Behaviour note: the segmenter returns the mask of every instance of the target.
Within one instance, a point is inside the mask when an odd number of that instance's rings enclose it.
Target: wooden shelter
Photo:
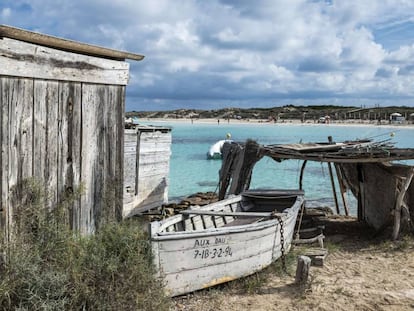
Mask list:
[[[51,209],[61,202],[76,189],[83,187],[82,195],[68,208],[68,221],[72,228],[86,234],[94,232],[103,217],[122,218],[123,191],[122,186],[123,174],[125,89],[129,76],[129,65],[124,59],[142,60],[144,56],[80,43],[23,30],[0,24],[0,136],[1,144],[0,169],[1,175],[0,228],[8,237],[15,216],[19,213],[18,202],[25,195],[24,181],[29,178],[33,178],[40,182],[48,192],[46,205]]]
[[[219,199],[223,198],[229,194],[237,194],[249,188],[250,181],[253,167],[262,157],[267,156],[278,162],[289,159],[303,160],[300,176],[299,189],[302,189],[303,174],[308,161],[326,162],[329,169],[337,211],[339,213],[338,199],[335,187],[333,169],[335,169],[346,215],[348,212],[344,192],[349,188],[358,200],[358,219],[378,230],[393,225],[393,237],[397,239],[402,225],[411,228],[411,224],[414,220],[414,185],[412,181],[414,173],[414,167],[409,165],[393,164],[393,161],[414,159],[414,149],[407,149],[395,148],[387,142],[378,143],[368,140],[351,141],[339,143],[334,143],[330,137],[328,143],[316,143],[294,144],[261,146],[252,141],[248,141],[244,144],[231,143],[224,146],[223,153],[223,161],[220,173],[220,180]]]
[[[168,202],[168,180],[172,138],[170,127],[154,126],[145,126],[141,125],[133,129],[125,130],[124,182],[124,198],[123,217],[128,217],[144,211],[146,211]]]

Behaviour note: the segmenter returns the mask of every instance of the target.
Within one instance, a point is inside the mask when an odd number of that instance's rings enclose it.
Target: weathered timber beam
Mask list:
[[[292,155],[265,153],[265,155],[270,157],[276,160],[283,160],[292,159],[313,161],[320,162],[343,163],[370,163],[387,162],[405,160],[409,160],[414,159],[414,155],[400,156],[394,156],[368,157],[354,157],[350,156],[346,157],[336,157],[332,156],[330,157],[322,155],[317,155],[313,156],[309,155],[299,155],[301,156]]]
[[[74,41],[29,31],[5,25],[0,25],[0,37],[6,37],[45,46],[84,54],[104,57],[122,60],[129,59],[139,61],[145,57],[138,54],[106,48]]]

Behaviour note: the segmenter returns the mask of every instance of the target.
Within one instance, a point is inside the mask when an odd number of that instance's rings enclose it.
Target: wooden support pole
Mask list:
[[[306,284],[308,280],[309,272],[311,264],[311,260],[309,257],[301,255],[302,256],[298,256],[297,266],[295,279],[295,283],[298,284]]]
[[[410,230],[412,230],[412,226],[410,213],[409,208],[405,202],[403,202],[402,207],[402,211],[401,209],[403,220],[407,223],[408,223]]]
[[[407,177],[403,179],[402,177],[401,179],[403,182],[401,189],[397,197],[394,213],[394,223],[393,234],[393,238],[395,241],[398,237],[400,232],[401,218],[401,211],[403,204],[403,200],[408,189],[411,183],[412,179],[414,175],[414,169],[411,169]]]
[[[335,186],[333,175],[332,166],[331,162],[327,162],[328,166],[330,177],[332,188],[333,193],[334,197],[336,210],[337,214],[340,214],[339,206]]]
[[[344,208],[345,214],[347,216],[349,216],[349,210],[346,199],[345,194],[346,190],[344,185],[342,172],[340,168],[337,164],[334,164],[340,189],[341,196]]]
[[[359,184],[358,191],[358,209],[357,213],[358,217],[358,221],[362,221],[364,217],[365,211],[364,212],[365,206],[364,191],[364,180],[362,164],[358,163],[357,164],[357,171]]]

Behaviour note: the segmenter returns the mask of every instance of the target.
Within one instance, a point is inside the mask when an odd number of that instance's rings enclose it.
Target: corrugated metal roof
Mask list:
[[[49,47],[76,53],[112,59],[121,60],[129,59],[139,61],[143,59],[143,55],[111,49],[70,40],[29,31],[5,25],[0,25],[0,38],[5,37],[31,43]]]

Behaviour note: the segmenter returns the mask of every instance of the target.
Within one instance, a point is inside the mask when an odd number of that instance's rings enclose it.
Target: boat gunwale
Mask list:
[[[279,222],[276,218],[272,218],[259,222],[248,224],[214,228],[200,229],[201,230],[182,231],[160,232],[159,231],[163,223],[164,225],[166,220],[151,223],[151,241],[174,240],[202,237],[214,235],[234,234],[235,233],[259,231],[273,226]],[[277,214],[282,214],[282,220],[285,221],[290,215],[295,213],[302,205],[304,201],[304,195],[297,195],[296,201],[282,212]],[[183,215],[180,214],[172,217],[177,218],[168,224],[170,225],[183,220]]]

